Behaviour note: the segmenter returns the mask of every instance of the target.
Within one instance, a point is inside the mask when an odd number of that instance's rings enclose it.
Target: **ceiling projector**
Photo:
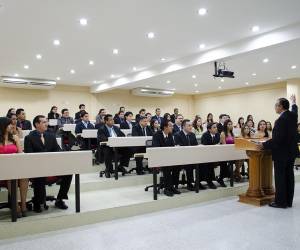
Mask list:
[[[222,62],[218,63],[217,61],[214,62],[215,70],[215,74],[212,76],[217,77],[223,77],[232,78],[236,77],[234,76],[234,72],[233,71],[229,71],[226,66],[225,63],[226,62]]]

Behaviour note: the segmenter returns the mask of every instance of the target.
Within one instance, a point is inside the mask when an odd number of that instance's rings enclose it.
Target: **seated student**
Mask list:
[[[148,125],[147,127],[147,117],[143,116],[145,117],[140,117],[139,123],[132,128],[132,136],[152,136],[153,134],[151,129]],[[141,157],[137,157],[136,159],[135,157],[136,163],[137,173],[138,175],[142,175],[144,174],[143,167],[143,158]],[[134,151],[136,152],[134,153],[144,153],[146,152],[146,148],[144,147],[136,147]]]
[[[206,145],[215,145],[220,143],[220,135],[218,132],[217,123],[211,123],[207,124],[207,131],[202,135],[201,140],[201,144]],[[214,168],[215,164],[213,163],[209,163],[207,164],[203,164],[206,171],[206,175],[208,186],[210,189],[214,189],[218,188],[214,185],[213,181],[215,178]],[[223,179],[228,173],[227,168],[228,170],[227,165],[220,164],[220,175],[218,180],[217,181],[222,187],[226,187],[225,183],[224,183]]]
[[[146,111],[143,107],[142,109],[140,109],[138,114],[136,114],[135,121],[138,125],[140,118],[140,117],[144,117],[146,113]]]
[[[224,123],[227,119],[228,118],[226,114],[220,114],[219,117],[219,123],[217,125],[219,135],[220,134],[224,131]]]
[[[190,120],[186,119],[182,121],[182,130],[176,134],[174,135],[175,143],[176,145],[185,146],[194,146],[198,145],[198,143],[195,135],[192,131],[193,127],[192,128],[192,123]],[[194,179],[194,174],[193,174],[195,167],[195,165],[189,165],[184,167],[185,171],[186,171],[187,181],[187,189],[191,191],[195,190],[193,185]],[[199,188],[201,189],[205,189],[205,188],[200,182]]]
[[[165,113],[163,117],[163,121],[171,121],[171,117],[170,113]]]
[[[124,112],[123,111],[119,111],[118,114],[115,115],[114,120],[114,124],[122,124],[120,123],[124,122]]]
[[[269,132],[268,132],[267,128],[267,124],[265,120],[260,120],[262,121],[259,121],[258,125],[257,130],[254,135],[254,138],[270,138]]]
[[[96,125],[98,125],[99,123],[99,127],[103,125],[104,125],[104,118],[106,114],[106,110],[102,108],[103,109],[100,109],[96,117]]]
[[[151,120],[150,127],[152,131],[153,134],[160,130],[160,125],[157,120]]]
[[[5,117],[0,117],[0,154],[9,154],[22,153],[22,149],[20,143],[19,137],[11,133],[11,121],[9,118]],[[20,179],[17,181],[20,193],[21,204],[20,208],[17,204],[17,215],[19,218],[24,217],[26,217],[27,208],[26,207],[26,202],[28,186],[28,179]],[[10,193],[11,187],[11,183],[8,179],[7,184],[7,186]],[[15,114],[9,113],[9,116],[15,116]],[[22,167],[21,165],[18,167]]]
[[[20,108],[18,109],[17,109],[16,113],[18,121],[17,122],[17,126],[23,130],[32,130],[32,126],[30,121],[25,119],[27,118],[26,117],[24,109]]]
[[[63,108],[61,112],[61,116],[58,120],[58,125],[59,127],[63,127],[64,124],[74,124],[74,120],[73,118],[69,116],[69,110],[65,108],[64,109]]]
[[[152,119],[152,114],[148,112],[148,113],[145,114],[145,115],[147,118],[147,125],[150,126]]]
[[[14,108],[10,108],[7,112],[6,117],[7,117],[11,114],[16,114],[16,109]]]
[[[239,117],[237,125],[234,127],[239,128],[241,129],[245,124],[244,119],[243,117]]]
[[[173,129],[173,134],[175,134],[181,131],[182,130],[182,126],[183,116],[180,114],[178,114],[175,119],[175,123]]]
[[[124,113],[125,113],[125,107],[123,106],[122,105],[119,109],[119,113],[120,111]]]
[[[197,118],[196,116],[192,124],[193,126],[193,130],[192,130],[195,135],[197,139],[200,139],[204,131],[202,123],[202,121],[201,117],[198,116]]]
[[[10,113],[9,115],[8,113],[7,119],[8,117],[11,121],[11,125],[10,126],[11,130],[10,132],[14,135],[19,136],[17,137],[22,138],[23,136],[23,134],[21,128],[17,127],[17,119],[16,114],[12,113]]]
[[[174,112],[171,116],[171,120],[174,125],[176,117],[179,113],[179,109],[178,108],[174,108]]]
[[[205,128],[206,127],[208,123],[213,123],[214,122],[213,118],[213,114],[212,113],[208,113],[206,120],[203,124],[204,126],[205,124]]]
[[[241,129],[241,137],[246,139],[250,139],[251,138],[251,134],[250,129],[247,125],[244,125]]]
[[[120,129],[132,129],[132,127],[136,124],[132,122],[133,117],[133,113],[129,111],[125,113],[124,116],[124,120],[120,125]]]
[[[272,138],[272,130],[273,130],[271,122],[267,121],[266,123],[267,125],[267,130],[270,138],[271,136]]]
[[[175,144],[174,139],[172,134],[173,132],[173,123],[170,121],[163,122],[161,125],[161,130],[154,134],[152,142],[152,146],[155,147],[170,147],[175,146]],[[172,196],[175,194],[180,194],[181,192],[175,188],[176,183],[178,183],[179,170],[178,167],[162,167],[162,169],[164,180],[164,194],[168,196]]]
[[[255,135],[256,131],[254,127],[254,124],[253,120],[249,119],[251,120],[247,120],[246,122],[246,125],[249,127],[250,131],[252,137]]]
[[[90,123],[89,118],[89,114],[87,112],[83,111],[80,115],[81,121],[76,124],[75,131],[76,134],[81,134],[83,129],[94,129],[94,125]]]
[[[104,116],[104,119],[105,125],[98,129],[98,141],[101,142],[107,142],[109,137],[125,137],[124,133],[116,126],[114,126],[114,121],[112,115],[108,114]],[[104,155],[104,160],[106,169],[105,170],[105,174],[106,178],[110,178],[110,174],[114,172],[113,170],[113,166],[112,162],[114,158],[114,153],[112,148],[107,146],[102,146],[103,151]],[[125,173],[127,172],[125,168],[124,167],[128,168],[129,163],[131,154],[130,150],[127,148],[119,148],[117,153],[121,155],[120,159],[120,163],[118,167],[118,171]]]
[[[84,111],[85,111],[85,104],[80,104],[79,106],[79,110],[75,115],[75,123],[80,122],[81,121],[80,116],[81,112]]]
[[[48,122],[51,118],[52,119],[58,120],[60,117],[60,116],[57,111],[59,109],[55,106],[52,106],[50,112],[48,114]],[[52,132],[56,132],[58,129],[59,128],[58,125],[52,126],[48,125],[48,130]]]
[[[30,134],[25,137],[24,144],[24,153],[34,153],[55,152],[62,151],[58,144],[55,135],[52,133],[47,132],[48,122],[45,116],[41,115],[37,115],[33,120],[33,124],[36,130],[30,132]],[[45,205],[46,201],[46,186],[45,188],[46,181],[46,177],[39,177],[37,178],[33,178],[32,181],[34,192],[34,197],[33,201],[34,205],[34,211],[38,213],[42,212],[41,204]],[[56,207],[60,209],[67,209],[68,207],[62,199],[68,199],[68,193],[71,183],[72,179],[72,175],[65,175],[60,177],[61,179],[59,192],[55,204]]]
[[[156,108],[155,110],[155,114],[152,118],[152,119],[156,119],[159,123],[160,125],[161,123],[163,119],[164,118],[160,116],[161,114],[161,109],[160,108]]]

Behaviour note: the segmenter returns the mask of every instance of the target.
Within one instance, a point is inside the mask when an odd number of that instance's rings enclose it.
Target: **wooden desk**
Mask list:
[[[117,152],[117,148],[124,147],[145,147],[146,145],[146,141],[151,140],[152,140],[152,136],[143,136],[139,137],[137,136],[135,137],[110,137],[109,136],[108,141],[106,144],[107,146],[112,147],[114,152],[115,166],[114,173],[115,171],[115,179],[118,180],[118,165]]]
[[[262,206],[270,203],[274,198],[273,175],[273,170],[271,152],[263,150],[257,150],[256,146],[258,142],[263,142],[263,139],[251,139],[235,138],[235,145],[237,149],[245,150],[249,158],[249,187],[246,193],[239,196],[239,201],[241,202],[258,206]]]
[[[197,146],[190,146],[168,147],[146,148],[146,156],[144,156],[148,158],[148,164],[149,168],[153,168],[153,182],[154,186],[153,190],[154,196],[154,200],[157,200],[157,168],[169,166],[187,165],[194,164],[228,161],[241,160],[248,158],[245,152],[241,150],[237,150],[234,145],[199,145]],[[199,187],[198,188],[199,179],[199,170],[200,169],[196,168],[196,190],[198,193]]]
[[[11,180],[11,202],[12,210],[11,216],[13,222],[17,221],[17,210],[16,206],[17,196],[17,190],[16,185],[18,179],[26,179],[38,177],[58,176],[65,175],[71,175],[75,174],[75,189],[76,213],[80,212],[80,179],[79,174],[86,172],[86,165],[92,161],[92,155],[90,151],[76,151],[71,152],[62,152],[40,153],[2,154],[0,154],[0,180]]]

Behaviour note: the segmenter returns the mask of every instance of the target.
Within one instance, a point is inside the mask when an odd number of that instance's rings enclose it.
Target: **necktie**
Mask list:
[[[190,144],[190,140],[189,135],[186,135],[187,140],[188,142],[188,146],[192,145]]]
[[[44,146],[45,142],[45,139],[43,134],[41,134],[41,140]]]
[[[214,140],[215,136],[212,136],[212,144],[214,144]]]
[[[144,129],[143,127],[144,135],[145,136],[147,136],[146,130],[146,126]]]

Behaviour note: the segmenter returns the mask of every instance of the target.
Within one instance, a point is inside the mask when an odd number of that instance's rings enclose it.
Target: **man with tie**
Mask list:
[[[294,194],[294,163],[296,158],[299,154],[299,150],[297,142],[297,130],[298,108],[296,104],[296,98],[293,94],[291,98],[292,104],[292,111],[289,111],[290,104],[288,100],[284,98],[279,98],[275,105],[275,110],[279,117],[276,121],[272,133],[272,138],[263,143],[264,144],[258,146],[259,149],[272,150],[272,158],[274,162],[275,190],[275,200],[268,205],[275,208],[283,208],[292,207]]]
[[[152,120],[157,120],[159,124],[161,124],[163,119],[164,118],[160,116],[161,114],[161,109],[160,108],[156,108],[155,110],[155,114],[152,118]]]
[[[120,111],[115,115],[114,120],[114,124],[122,124],[120,123],[124,122],[124,112],[122,111]]]
[[[135,121],[137,123],[139,123],[140,118],[145,116],[146,112],[146,109],[142,108],[143,109],[140,109],[138,114],[136,114]]]
[[[75,131],[76,134],[81,134],[83,129],[94,129],[94,125],[90,123],[89,118],[89,114],[87,112],[83,111],[80,115],[81,121],[76,124]]]
[[[21,130],[32,130],[32,125],[30,121],[25,119],[27,118],[26,117],[24,109],[20,108],[16,110],[17,122],[17,127],[21,128]]]
[[[202,135],[201,140],[201,144],[206,145],[215,145],[220,143],[220,135],[218,132],[217,123],[208,123],[207,126],[207,131]],[[215,179],[214,166],[216,165],[213,163],[209,163],[207,164],[201,164],[201,169],[203,165],[204,170],[205,168],[207,182],[210,189],[215,189],[217,188],[212,181]],[[223,180],[226,176],[227,172],[227,165],[225,166],[224,164],[220,164],[220,175],[217,181],[222,187],[226,187],[226,186]]]
[[[174,135],[182,130],[182,126],[183,116],[180,114],[178,114],[175,119],[175,125],[174,123],[173,133]]]
[[[175,145],[174,139],[172,134],[173,130],[173,123],[170,121],[164,121],[161,125],[162,130],[159,131],[154,134],[152,142],[152,146],[155,147],[174,147]],[[175,188],[175,186],[178,181],[178,171],[179,171],[178,167],[174,166],[172,167],[162,167],[164,182],[164,194],[168,196],[172,196],[175,194],[180,194],[181,192]]]
[[[120,128],[123,129],[132,129],[132,127],[136,124],[132,122],[133,117],[133,113],[129,111],[125,113],[124,116],[124,121],[120,124]]]
[[[47,132],[48,124],[46,117],[42,115],[38,115],[33,119],[33,124],[36,130],[32,131],[29,135],[25,137],[24,146],[24,152],[28,153],[57,152],[61,150],[57,142],[55,135],[51,133]],[[34,202],[34,211],[38,213],[42,212],[41,205],[46,203],[46,190],[45,186],[46,182],[46,177],[40,177],[38,178],[33,178],[32,183],[33,183],[34,195],[33,204]],[[60,209],[67,209],[68,207],[62,199],[68,199],[68,193],[71,183],[72,179],[72,175],[66,175],[64,176],[60,176],[60,187],[56,202],[55,201],[55,206]],[[43,164],[41,161],[41,165]]]
[[[139,123],[132,128],[132,136],[152,136],[153,134],[151,129],[147,124],[147,117],[143,116],[141,117],[140,118]],[[138,157],[134,159],[136,160],[136,165],[137,173],[138,175],[142,175],[144,174],[143,167],[143,159],[142,157]],[[136,147],[135,149],[135,153],[145,153],[146,151],[146,147]]]
[[[109,137],[125,137],[124,133],[116,126],[114,126],[114,121],[112,115],[108,114],[104,116],[104,121],[105,125],[99,128],[98,131],[98,141],[101,142],[107,142]],[[110,178],[110,173],[111,175],[114,171],[113,170],[113,166],[112,162],[114,157],[114,153],[112,148],[107,146],[101,146],[103,150],[105,166],[106,166],[105,173],[106,178]],[[125,173],[127,172],[125,168],[123,167],[128,167],[131,154],[130,150],[127,148],[116,148],[117,152],[120,157],[120,163],[118,167],[118,171]]]
[[[75,112],[75,122],[76,124],[81,121],[80,115],[84,110],[85,112],[85,104],[80,104],[79,106],[79,110],[76,114]]]
[[[182,121],[182,130],[176,134],[174,135],[175,143],[176,145],[185,146],[194,146],[198,145],[198,143],[195,135],[192,131],[193,128],[191,120],[186,119]],[[187,177],[187,189],[191,191],[194,191],[195,189],[193,185],[194,180],[194,176],[193,173],[196,166],[194,165],[188,165],[184,167]],[[199,184],[199,188],[202,189],[206,189],[200,182]]]
[[[217,125],[218,132],[220,135],[223,131],[224,133],[224,123],[228,118],[229,117],[225,114],[220,114],[219,117],[219,123]]]

